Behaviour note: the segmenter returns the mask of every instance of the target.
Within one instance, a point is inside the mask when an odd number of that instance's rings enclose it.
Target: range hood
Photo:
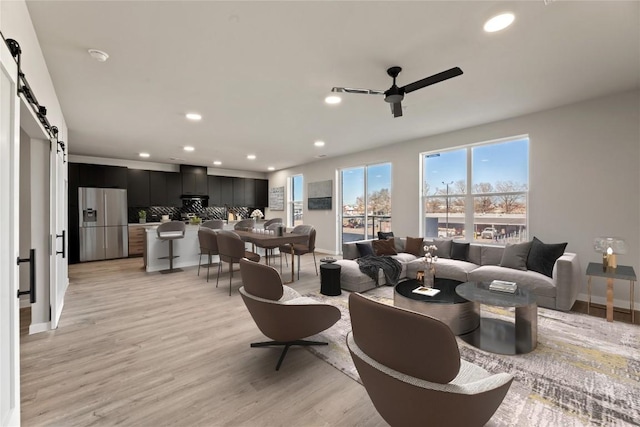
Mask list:
[[[191,200],[195,201],[202,200],[208,200],[210,196],[206,195],[181,195],[180,199],[181,198],[183,200]]]

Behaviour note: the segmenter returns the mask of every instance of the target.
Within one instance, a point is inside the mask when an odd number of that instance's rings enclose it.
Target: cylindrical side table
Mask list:
[[[341,294],[341,284],[340,279],[341,267],[339,264],[329,263],[324,263],[320,265],[321,287],[321,294],[329,296],[336,296]]]

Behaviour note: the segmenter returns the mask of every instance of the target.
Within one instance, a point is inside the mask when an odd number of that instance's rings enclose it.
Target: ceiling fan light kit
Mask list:
[[[331,93],[348,93],[357,94],[380,95],[384,95],[384,100],[390,104],[392,113],[394,117],[402,117],[402,107],[401,102],[406,94],[463,74],[463,72],[459,67],[455,67],[425,78],[401,87],[397,87],[396,79],[402,70],[398,65],[388,68],[387,73],[393,80],[392,86],[385,91],[369,89],[362,89],[342,87],[333,87]]]

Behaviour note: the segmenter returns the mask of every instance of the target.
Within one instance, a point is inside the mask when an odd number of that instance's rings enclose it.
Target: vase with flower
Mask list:
[[[255,209],[250,215],[253,219],[254,224],[254,228],[256,228],[258,218],[259,219],[260,217],[260,219],[264,217],[264,215],[261,211],[260,209]]]
[[[423,282],[425,287],[434,287],[435,271],[435,263],[437,262],[438,256],[431,254],[438,250],[435,245],[425,245],[423,249],[425,253],[423,260],[424,266]]]

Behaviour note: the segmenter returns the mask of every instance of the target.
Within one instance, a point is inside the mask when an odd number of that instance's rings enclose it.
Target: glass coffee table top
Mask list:
[[[463,282],[454,280],[441,278],[435,278],[433,287],[440,290],[440,292],[434,296],[427,296],[411,292],[415,289],[423,284],[414,279],[410,279],[400,283],[396,286],[395,291],[404,297],[419,301],[423,301],[431,303],[454,304],[464,303],[468,301],[456,293],[455,288]]]
[[[456,288],[456,293],[467,300],[494,306],[509,307],[523,307],[528,306],[536,302],[535,298],[525,289],[518,287],[514,293],[495,291],[489,289],[490,282],[467,282],[460,285]]]

